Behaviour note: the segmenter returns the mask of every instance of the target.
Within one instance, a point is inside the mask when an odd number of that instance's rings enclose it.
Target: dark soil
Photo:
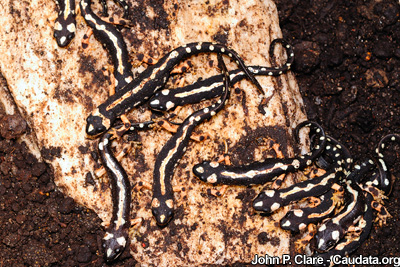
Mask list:
[[[295,48],[296,59],[294,69],[305,103],[309,119],[319,122],[330,135],[338,139],[350,149],[356,160],[361,159],[366,155],[373,152],[380,138],[389,133],[399,132],[400,120],[400,37],[399,4],[396,0],[375,1],[317,0],[313,1],[287,0],[277,0],[283,35]],[[91,211],[74,203],[72,199],[66,197],[55,188],[51,171],[46,164],[38,162],[28,151],[25,145],[16,143],[15,138],[27,129],[26,123],[18,116],[7,116],[0,107],[0,237],[0,266],[101,266],[105,264],[99,246],[99,242],[104,233],[101,227],[99,218]],[[400,256],[400,213],[399,209],[400,185],[396,182],[392,193],[386,203],[386,207],[393,216],[384,227],[375,226],[369,238],[355,254],[379,256]],[[395,177],[400,177],[400,164],[397,163],[399,147],[393,146],[388,153],[388,163]],[[135,262],[126,251],[114,266],[134,266]]]
[[[294,70],[306,107],[308,118],[321,124],[328,134],[336,138],[349,148],[356,160],[373,153],[380,139],[388,133],[400,133],[400,101],[400,24],[399,17],[400,7],[398,1],[341,1],[319,0],[312,1],[276,0],[284,38],[295,47],[295,61]],[[375,226],[369,238],[354,254],[368,256],[400,256],[400,213],[399,209],[400,187],[396,178],[393,192],[385,204],[392,217],[384,227]],[[394,145],[387,152],[387,162],[394,176],[400,178],[399,147]]]
[[[102,254],[99,250],[100,239],[105,234],[100,226],[101,221],[94,212],[76,204],[71,198],[65,196],[57,190],[53,181],[53,175],[50,169],[46,164],[38,162],[34,156],[30,154],[25,144],[16,143],[14,138],[28,129],[25,121],[18,115],[7,115],[3,112],[0,116],[0,212],[0,232],[1,236],[0,243],[0,266],[100,266],[104,265]],[[122,256],[121,261],[112,266],[134,266],[135,262],[128,252]]]

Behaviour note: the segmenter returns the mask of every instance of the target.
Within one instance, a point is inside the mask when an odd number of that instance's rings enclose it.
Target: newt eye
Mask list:
[[[172,210],[168,210],[167,213],[167,218],[172,218],[173,214],[173,211]]]
[[[155,208],[153,208],[152,211],[154,217],[158,217],[159,213],[159,210]]]
[[[75,34],[73,33],[69,33],[71,34],[68,34],[67,38],[68,40],[72,40],[74,38]]]

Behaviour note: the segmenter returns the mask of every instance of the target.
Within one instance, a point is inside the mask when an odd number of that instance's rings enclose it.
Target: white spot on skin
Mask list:
[[[217,181],[217,175],[214,173],[208,177],[206,178],[208,179],[206,179],[208,183],[216,183]]]
[[[217,168],[219,165],[219,163],[214,161],[212,162],[210,162],[210,166],[213,168]]]
[[[64,37],[63,35],[60,39],[60,43],[63,44],[65,43],[66,39],[65,35]]]
[[[269,197],[271,198],[275,195],[275,191],[273,190],[268,190],[264,191],[264,194]]]
[[[54,26],[54,29],[57,31],[61,31],[62,29],[62,25],[57,21]]]
[[[93,125],[91,123],[88,128],[88,132],[92,132],[94,129]]]
[[[163,223],[164,223],[165,219],[166,221],[166,216],[165,215],[161,215],[159,218],[160,222]]]
[[[302,217],[304,213],[302,210],[294,210],[294,215],[297,217]]]
[[[117,240],[118,244],[124,247],[125,247],[126,243],[126,238],[124,237],[121,237],[117,238]]]
[[[122,225],[126,223],[125,219],[123,218],[119,218],[113,222],[117,225]]]
[[[168,208],[173,209],[174,207],[174,203],[172,199],[169,199],[165,201],[166,204]]]
[[[307,225],[303,223],[300,223],[299,226],[299,230],[301,230],[305,229]]]
[[[96,29],[100,31],[105,31],[106,29],[105,25],[102,25],[96,24]]]
[[[263,206],[263,202],[261,201],[260,201],[256,203],[255,202],[254,207],[262,207]]]
[[[87,4],[87,3],[83,1],[82,0],[81,4],[84,10],[85,8],[86,10]]]
[[[340,235],[339,231],[335,230],[337,231],[333,231],[332,234],[332,239],[336,241],[338,241],[340,236]]]
[[[299,160],[295,159],[296,160],[293,160],[292,164],[295,169],[298,169],[300,167],[300,163]]]
[[[186,48],[186,52],[190,54],[192,52],[190,48]]]
[[[108,248],[107,251],[107,257],[109,258],[112,254],[113,252],[111,248]]]
[[[318,244],[318,248],[321,248],[325,242],[323,239],[320,239],[320,240]]]
[[[111,233],[107,232],[103,239],[104,240],[108,240],[114,237],[115,236]]]
[[[169,57],[171,58],[175,58],[179,56],[179,54],[176,50],[171,52]]]
[[[385,172],[387,171],[386,163],[383,161],[385,160],[379,159],[379,161],[382,167]]]
[[[166,89],[164,90],[162,90],[161,93],[166,96],[170,93],[170,90]]]
[[[160,103],[161,102],[157,99],[152,101],[151,100],[150,105],[154,106],[158,106]]]
[[[76,30],[75,24],[73,23],[72,23],[67,26],[67,30],[72,33],[74,33]]]
[[[283,170],[287,170],[288,166],[289,165],[282,165],[282,166],[277,164],[274,166],[279,167]]]
[[[288,220],[282,224],[283,227],[287,227],[291,225],[291,222]]]
[[[200,166],[196,168],[196,171],[199,173],[204,173],[204,168]]]
[[[160,207],[160,201],[156,198],[155,197],[152,201],[151,206],[152,208],[156,208]]]
[[[321,232],[325,230],[326,228],[326,224],[322,224],[318,230],[319,231]]]
[[[166,107],[168,110],[173,108],[175,105],[172,101],[168,101],[166,104]]]
[[[271,211],[274,211],[280,208],[280,204],[278,203],[273,203],[275,204],[271,205]]]

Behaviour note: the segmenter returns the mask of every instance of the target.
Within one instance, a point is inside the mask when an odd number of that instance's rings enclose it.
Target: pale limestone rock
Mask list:
[[[20,113],[16,104],[15,103],[13,98],[8,89],[8,86],[5,79],[1,76],[0,79],[0,101],[5,113],[11,115],[15,115],[20,114]],[[41,161],[41,156],[39,148],[38,149],[35,133],[28,129],[28,131],[20,136],[19,136],[17,141],[20,142],[25,142],[25,143],[32,154],[40,161]]]
[[[191,142],[186,153],[177,168],[172,183],[185,190],[175,194],[176,204],[175,218],[163,230],[156,226],[150,210],[151,191],[144,189],[138,192],[133,191],[132,217],[143,217],[143,225],[131,231],[131,254],[144,266],[193,266],[207,264],[227,264],[237,262],[250,262],[256,254],[280,255],[289,251],[289,235],[273,225],[283,214],[279,212],[268,218],[258,216],[251,207],[252,200],[263,187],[246,188],[233,186],[229,188],[223,197],[215,198],[206,192],[214,187],[201,182],[194,177],[191,171],[192,166],[202,160],[215,158],[224,152],[224,139],[228,145],[228,152],[236,162],[249,162],[274,154],[269,146],[260,146],[260,141],[270,139],[280,144],[285,156],[293,156],[294,140],[292,130],[300,122],[306,119],[301,98],[293,75],[289,73],[276,78],[258,77],[269,101],[265,117],[257,109],[260,99],[257,89],[246,80],[235,86],[243,90],[239,93],[234,90],[228,106],[210,121],[202,124],[195,131],[210,134],[210,139],[200,143]],[[46,152],[42,157],[54,167],[55,182],[63,192],[94,211],[106,222],[111,218],[111,200],[106,177],[101,180],[88,178],[89,172],[93,175],[96,165],[89,153],[96,150],[97,141],[85,138],[85,119],[93,109],[107,98],[109,86],[103,67],[111,67],[106,52],[96,40],[91,40],[91,47],[85,52],[80,43],[88,27],[81,16],[77,16],[77,35],[68,48],[59,48],[53,38],[54,17],[57,13],[54,1],[33,0],[29,1],[4,1],[0,5],[0,55],[0,70],[6,78],[15,101],[36,134],[38,146]],[[157,29],[142,22],[129,29],[122,29],[136,71],[144,70],[134,56],[139,53],[160,57],[173,48],[193,41],[217,41],[226,40],[226,44],[239,53],[248,65],[262,65],[271,66],[268,50],[270,41],[281,36],[275,4],[271,1],[215,1],[189,1],[167,2],[162,6],[169,23],[166,29]],[[141,146],[127,155],[122,161],[134,185],[140,180],[151,183],[155,157],[171,134],[159,129],[140,133]],[[209,60],[216,60],[216,55],[201,55],[190,59],[194,66],[185,76],[186,83],[192,82],[201,77],[208,77],[221,71],[208,65]],[[140,121],[149,120],[151,113],[145,106],[131,111],[128,117]],[[146,10],[146,21],[162,20],[158,11],[149,6]],[[182,120],[194,110],[212,103],[184,107],[177,119]],[[283,63],[286,59],[281,49],[276,49],[275,65]],[[141,4],[130,1],[131,8],[135,9]],[[100,6],[96,2],[92,8],[98,13]],[[120,9],[109,0],[111,9]],[[236,68],[235,63],[229,63],[228,69]]]

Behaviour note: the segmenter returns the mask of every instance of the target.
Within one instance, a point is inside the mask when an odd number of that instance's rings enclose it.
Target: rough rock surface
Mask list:
[[[274,220],[283,214],[278,213],[268,218],[253,215],[251,202],[262,187],[250,188],[230,187],[223,197],[216,198],[207,193],[213,186],[206,185],[194,178],[190,168],[203,159],[213,159],[225,152],[224,140],[234,164],[242,164],[266,157],[276,156],[268,144],[270,139],[279,144],[285,156],[294,156],[292,129],[305,118],[301,98],[292,74],[276,78],[264,77],[258,78],[269,100],[267,113],[264,117],[257,110],[259,98],[256,88],[246,81],[236,85],[228,106],[209,122],[203,124],[195,131],[209,134],[210,138],[201,143],[191,142],[187,152],[176,169],[172,185],[182,188],[181,192],[176,193],[176,215],[168,226],[162,229],[156,226],[150,211],[151,191],[144,189],[133,192],[132,217],[143,217],[143,225],[131,231],[131,250],[135,259],[144,264],[182,266],[208,264],[225,264],[237,262],[249,262],[255,254],[279,255],[288,252],[289,242],[287,234],[275,227]],[[94,170],[100,166],[93,156],[96,151],[97,140],[86,139],[84,129],[86,116],[108,96],[110,78],[107,69],[111,66],[106,53],[96,40],[92,40],[89,49],[83,50],[80,42],[88,27],[81,16],[77,16],[77,36],[66,49],[58,47],[52,36],[54,19],[57,9],[53,1],[37,1],[23,2],[10,0],[0,4],[0,20],[2,24],[0,31],[0,70],[6,79],[13,98],[36,136],[43,158],[53,166],[57,187],[80,203],[96,211],[104,221],[108,221],[111,214],[111,202],[107,176],[101,179],[94,178]],[[273,62],[268,55],[268,48],[271,41],[281,35],[275,5],[269,1],[228,1],[195,1],[182,3],[146,1],[142,2],[131,2],[133,27],[122,31],[132,57],[132,63],[136,71],[144,70],[134,56],[141,54],[159,57],[177,46],[194,41],[214,41],[226,44],[238,52],[248,65],[270,65],[284,63],[285,57],[279,52]],[[171,134],[163,130],[158,129],[138,134],[142,145],[127,155],[122,162],[130,177],[133,186],[140,181],[151,182],[155,157]],[[219,72],[210,61],[216,61],[215,55],[203,55],[191,59],[193,66],[184,76],[187,83]],[[130,118],[140,121],[144,121],[156,116],[144,106],[129,113]],[[177,120],[182,120],[194,110],[210,103],[186,107],[178,113]],[[120,15],[120,9],[111,3],[110,8]],[[96,2],[92,8],[99,12],[99,6]],[[237,67],[233,63],[227,66],[231,69]]]

